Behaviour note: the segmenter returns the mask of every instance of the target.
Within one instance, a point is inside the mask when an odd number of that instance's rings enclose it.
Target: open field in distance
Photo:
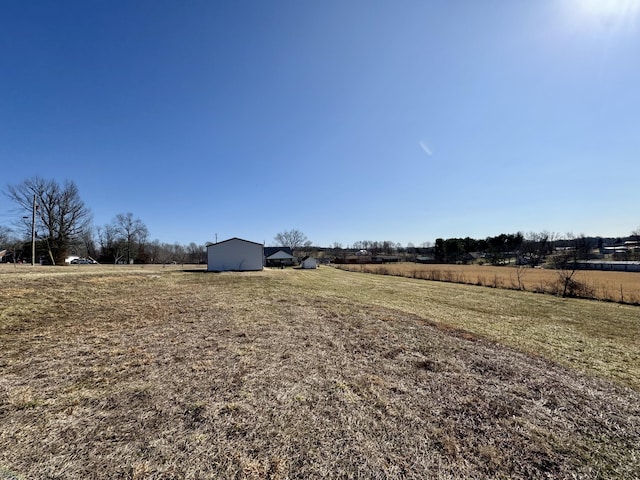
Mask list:
[[[509,266],[398,263],[381,265],[370,264],[356,265],[343,264],[338,267],[349,271],[403,276],[407,277],[510,289],[521,289],[534,292],[556,293],[559,287],[559,274],[558,270]],[[635,304],[640,304],[640,272],[619,272],[584,270],[577,270],[573,278],[588,288],[594,299]]]
[[[465,285],[347,272],[325,267],[313,271],[291,270],[214,274],[176,267],[87,265],[70,267],[1,266],[0,284],[0,478],[522,478],[640,478],[640,307]]]

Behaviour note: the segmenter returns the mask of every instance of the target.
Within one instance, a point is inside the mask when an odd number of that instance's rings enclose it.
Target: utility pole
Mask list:
[[[35,193],[33,197],[32,218],[32,237],[31,239],[32,245],[31,266],[35,265],[35,233],[36,225],[35,227],[36,215],[36,211],[37,207],[36,202],[36,197]]]

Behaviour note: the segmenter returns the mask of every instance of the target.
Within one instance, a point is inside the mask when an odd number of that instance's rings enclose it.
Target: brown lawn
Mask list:
[[[638,307],[394,277],[361,275],[324,267],[317,271],[277,270],[246,274],[213,274],[167,267],[86,267],[1,269],[0,277],[0,479],[125,478],[129,479],[264,478],[608,478],[634,479],[640,471],[640,355],[638,351]]]

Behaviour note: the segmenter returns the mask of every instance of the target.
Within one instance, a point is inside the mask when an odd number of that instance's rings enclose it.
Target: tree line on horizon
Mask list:
[[[148,230],[143,221],[129,212],[116,214],[110,223],[94,227],[90,210],[81,199],[78,188],[73,181],[58,182],[36,176],[16,185],[7,186],[4,193],[16,207],[20,214],[13,228],[0,224],[0,250],[7,250],[5,257],[12,261],[32,261],[32,239],[35,249],[34,262],[61,265],[71,255],[103,263],[203,263],[206,259],[206,247],[192,242],[187,245],[150,240]]]
[[[191,243],[187,245],[150,240],[146,224],[130,212],[117,213],[109,224],[93,226],[90,209],[85,205],[74,182],[66,180],[63,184],[36,176],[16,185],[8,185],[3,193],[15,204],[20,215],[13,228],[0,225],[0,250],[6,250],[10,261],[31,261],[33,238],[35,245],[35,262],[40,263],[63,264],[70,255],[87,258],[103,263],[206,263],[206,245]],[[338,242],[327,248],[317,247],[298,229],[279,232],[274,239],[276,246],[288,246],[297,254],[312,254],[321,250],[337,259],[344,258],[349,253],[364,251],[372,255],[401,255],[413,258],[428,256],[436,263],[466,263],[474,254],[481,253],[491,263],[500,264],[515,254],[527,265],[536,266],[557,247],[570,247],[575,260],[588,260],[593,249],[625,240],[621,239],[567,235],[563,237],[553,232],[503,233],[482,239],[464,238],[436,238],[435,243],[425,242],[418,247],[410,243],[405,246],[391,241],[359,241],[345,248]],[[625,239],[640,241],[640,227]],[[640,257],[637,252],[633,258]]]
[[[435,243],[425,242],[418,246],[410,243],[405,246],[391,241],[359,241],[344,249],[338,244],[327,250],[345,262],[348,253],[356,255],[365,253],[371,257],[384,261],[398,259],[413,261],[424,261],[428,263],[455,264],[462,264],[478,261],[495,265],[503,265],[515,259],[516,263],[533,267],[541,265],[546,259],[557,251],[569,253],[555,256],[574,261],[590,260],[595,257],[594,251],[601,250],[604,246],[621,245],[626,241],[635,241],[639,244],[618,255],[620,260],[640,260],[640,228],[627,237],[588,237],[582,234],[577,236],[570,233],[563,235],[547,231],[538,232],[501,234],[480,239],[475,239],[470,237],[436,238]]]

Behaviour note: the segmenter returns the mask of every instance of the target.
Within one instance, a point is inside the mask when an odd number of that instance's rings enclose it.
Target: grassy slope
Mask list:
[[[292,280],[301,293],[315,289],[317,294],[365,304],[384,306],[420,316],[438,323],[465,330],[492,340],[500,342],[531,354],[537,354],[587,373],[612,379],[640,391],[640,308],[636,306],[620,305],[585,300],[565,299],[532,293],[401,278],[390,279],[385,276],[336,271],[331,269],[319,277],[313,272],[293,276]]]
[[[187,273],[148,269],[109,269],[96,276],[89,270],[48,270],[46,275],[1,275],[0,318],[0,468],[32,478],[318,478],[322,477],[435,478],[540,478],[545,477],[634,478],[640,468],[640,394],[455,331],[432,325],[431,321],[458,327],[557,359],[585,371],[635,386],[632,376],[615,371],[621,354],[630,356],[622,365],[638,370],[638,349],[628,338],[637,334],[637,309],[472,287],[347,273],[325,268],[318,271],[271,271],[247,275]],[[606,347],[616,355],[601,357],[604,367],[586,357]]]

